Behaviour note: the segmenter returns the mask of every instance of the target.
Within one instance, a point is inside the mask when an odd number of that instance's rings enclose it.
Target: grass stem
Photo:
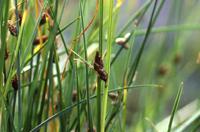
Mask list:
[[[89,73],[87,64],[85,64],[85,69],[86,85],[86,94],[87,102],[87,106],[88,114],[87,112],[88,116],[89,126],[89,131],[92,132],[93,130],[92,116],[91,111],[89,96],[90,96],[89,85]],[[83,36],[84,50],[84,54],[86,62],[88,60],[87,53],[87,48],[86,39],[85,32],[83,32]],[[80,8],[81,24],[82,30],[84,30],[84,21],[83,14],[82,1],[84,0],[80,1]]]

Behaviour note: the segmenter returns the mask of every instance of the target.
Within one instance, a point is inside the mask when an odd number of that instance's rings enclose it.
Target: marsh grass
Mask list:
[[[195,108],[196,113],[190,113],[191,117],[177,124],[173,125],[176,114],[180,109],[179,104],[183,104],[181,99],[188,100],[184,93],[180,99],[183,89],[183,83],[177,91],[177,87],[182,81],[187,84],[187,78],[191,77],[191,74],[199,70],[195,59],[190,59],[184,58],[184,51],[191,52],[187,54],[193,56],[197,55],[199,45],[193,44],[195,48],[188,49],[186,43],[190,41],[191,33],[200,29],[197,17],[194,21],[191,17],[185,18],[180,16],[182,7],[187,5],[179,0],[169,3],[177,9],[170,9],[171,15],[180,19],[184,22],[173,20],[169,17],[167,21],[173,25],[157,26],[157,22],[160,18],[165,5],[166,0],[147,0],[137,7],[133,1],[116,0],[74,1],[65,0],[61,1],[45,0],[38,1],[8,0],[2,0],[0,4],[0,74],[0,131],[4,132],[11,131],[25,132],[29,131],[33,132],[40,131],[95,131],[99,132],[110,131],[154,131],[161,127],[156,125],[170,113],[167,108],[170,107],[171,113],[171,118],[167,123],[168,131],[199,130],[199,107]],[[197,12],[199,3],[194,3],[194,9],[188,8],[191,14]],[[136,10],[128,9],[127,3],[132,5]],[[174,95],[177,95],[175,100],[171,101],[170,105],[167,104]],[[169,42],[174,43],[171,48]],[[124,19],[127,14],[129,19]],[[170,34],[175,34],[171,39]],[[184,84],[184,92],[187,88]],[[196,94],[193,99],[198,98]],[[123,17],[124,22],[120,22]],[[173,109],[171,104],[174,104]]]

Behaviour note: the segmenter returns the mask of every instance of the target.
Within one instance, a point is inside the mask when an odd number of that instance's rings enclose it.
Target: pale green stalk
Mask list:
[[[107,49],[106,64],[105,68],[108,75],[108,79],[105,85],[104,93],[103,97],[102,112],[102,117],[101,128],[101,132],[104,132],[105,130],[106,112],[107,114],[107,101],[108,93],[110,78],[110,67],[111,57],[112,49],[113,33],[114,28],[113,25],[113,13],[112,15],[113,11],[113,0],[110,0],[109,3],[109,13],[108,28],[108,34]]]

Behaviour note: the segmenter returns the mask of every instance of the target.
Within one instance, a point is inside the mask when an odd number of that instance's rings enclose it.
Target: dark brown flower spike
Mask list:
[[[15,26],[9,22],[7,23],[8,27],[9,31],[10,31],[11,35],[16,36],[18,36],[17,30],[16,26]]]
[[[40,23],[40,26],[46,23],[47,22],[46,19],[47,16],[46,13],[43,13]]]
[[[16,91],[18,90],[18,76],[16,75],[14,75],[11,82],[12,84],[13,89]]]
[[[102,58],[100,56],[98,51],[97,50],[95,57],[94,66],[95,72],[96,70],[98,74],[101,79],[105,82],[107,82],[108,76],[108,75],[104,69],[104,66]]]
[[[38,37],[33,41],[33,45],[39,45],[40,44],[40,37]],[[42,40],[43,43],[47,41],[48,37],[49,36],[44,35],[42,37],[41,36]]]

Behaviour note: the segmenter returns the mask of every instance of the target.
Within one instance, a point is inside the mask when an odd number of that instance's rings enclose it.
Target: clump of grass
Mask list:
[[[169,18],[168,22],[173,24],[158,27],[156,22],[161,19],[160,16],[161,11],[165,9],[165,0],[148,0],[138,5],[132,1],[117,0],[116,2],[112,0],[80,1],[50,1],[40,0],[34,1],[20,0],[8,1],[0,1],[0,74],[0,131],[29,131],[33,132],[40,131],[95,131],[99,132],[110,131],[148,131],[155,130],[162,127],[155,124],[166,117],[162,116],[167,114],[167,103],[176,93],[174,89],[177,84],[181,81],[188,82],[187,80],[193,73],[198,72],[198,52],[199,45],[194,45],[188,48],[185,43],[191,41],[189,32],[185,35],[185,31],[192,31],[200,29],[200,25],[194,22],[193,18],[176,17],[181,14],[181,4],[186,5],[180,1],[167,3],[174,6],[178,5],[176,9],[169,9],[175,14],[169,14],[177,18],[181,18],[182,24],[178,19],[173,21]],[[180,97],[184,87],[181,84],[174,105],[168,128],[168,131],[175,130],[197,130],[200,124],[195,122],[199,120],[199,112],[191,113],[191,118],[186,119],[179,124],[172,125],[180,101]],[[189,13],[194,14],[198,8],[198,2],[196,5]],[[185,50],[188,51],[188,59],[184,54]],[[168,42],[173,43],[173,46],[169,46]],[[129,5],[136,10],[129,9]],[[176,34],[172,37],[169,35]],[[195,59],[191,57],[195,55]]]

